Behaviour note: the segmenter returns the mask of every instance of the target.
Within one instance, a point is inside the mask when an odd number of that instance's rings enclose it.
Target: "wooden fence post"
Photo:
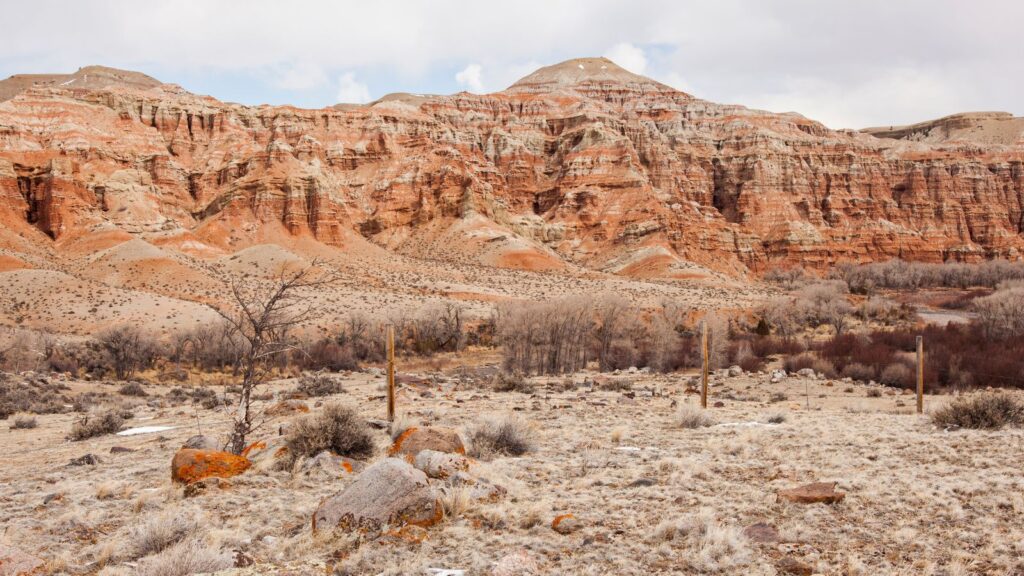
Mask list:
[[[389,422],[393,422],[395,418],[395,378],[394,347],[394,325],[388,325],[387,330],[387,417]]]
[[[702,368],[701,407],[707,409],[708,391],[709,367],[708,340],[708,329],[706,319],[701,323],[701,346]]]
[[[923,336],[916,336],[916,343],[917,371],[917,402],[916,409],[918,414],[923,413],[924,376],[924,363],[923,340]]]

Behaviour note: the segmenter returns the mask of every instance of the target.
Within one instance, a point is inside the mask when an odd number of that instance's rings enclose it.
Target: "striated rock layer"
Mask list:
[[[1024,246],[1024,147],[1019,140],[962,138],[946,129],[941,139],[833,130],[796,114],[776,114],[704,101],[624,70],[605,59],[591,57],[540,69],[499,94],[435,96],[394,94],[371,104],[308,110],[285,106],[243,106],[196,95],[138,74],[93,67],[65,76],[19,76],[0,83],[0,206],[0,248],[25,251],[25,243],[53,250],[94,234],[126,233],[173,247],[206,246],[230,251],[283,237],[308,236],[340,248],[362,236],[383,247],[416,257],[466,259],[498,266],[539,269],[579,266],[633,276],[671,277],[692,263],[739,275],[791,262],[820,267],[837,262],[899,258],[930,261],[1021,257]]]

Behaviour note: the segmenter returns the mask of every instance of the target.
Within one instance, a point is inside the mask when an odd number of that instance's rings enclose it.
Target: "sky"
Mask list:
[[[246,104],[287,104],[318,108],[340,102],[368,102],[392,92],[439,93],[500,91],[538,67],[577,57],[607,56],[620,65],[707,100],[781,112],[795,111],[835,128],[906,124],[964,111],[1001,110],[1024,116],[1024,2],[1013,0],[650,0],[378,1],[138,0],[0,0],[0,13],[8,23],[0,40],[0,78],[19,73],[69,72],[92,63],[139,71],[195,92]]]

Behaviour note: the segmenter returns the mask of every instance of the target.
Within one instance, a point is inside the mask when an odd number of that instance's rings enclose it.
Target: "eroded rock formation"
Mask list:
[[[688,261],[738,275],[789,262],[821,267],[838,261],[900,258],[933,261],[1021,257],[1024,241],[1024,147],[1019,139],[979,139],[976,130],[961,138],[948,130],[943,138],[904,138],[890,130],[881,135],[833,130],[796,114],[777,114],[703,101],[595,58],[575,60],[538,70],[501,93],[442,96],[392,95],[366,106],[344,105],[315,111],[283,106],[247,107],[193,94],[134,73],[104,70],[105,76],[34,83],[18,76],[0,86],[0,197],[1,247],[11,248],[25,239],[55,247],[94,234],[116,231],[158,240],[165,246],[204,246],[232,250],[286,236],[307,235],[339,248],[359,235],[387,248],[415,256],[470,259],[500,266],[540,268],[576,265],[628,275],[671,277]]]

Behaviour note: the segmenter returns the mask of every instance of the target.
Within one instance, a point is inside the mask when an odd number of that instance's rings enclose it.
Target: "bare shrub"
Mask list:
[[[329,396],[344,393],[344,388],[342,382],[338,379],[330,375],[319,373],[307,374],[300,377],[296,387],[296,391],[307,395],[311,397],[318,397]]]
[[[593,308],[587,299],[562,299],[547,302],[506,304],[498,306],[495,313],[495,326],[504,357],[504,365],[508,370],[524,374],[559,374],[576,371],[584,367],[588,359],[589,342],[594,318]]]
[[[116,433],[122,429],[125,419],[120,411],[113,409],[107,409],[99,412],[85,415],[74,423],[69,434],[69,438],[75,441],[79,441],[98,436]]]
[[[878,388],[869,388],[866,393],[866,396],[870,398],[878,398],[882,396],[882,391]]]
[[[787,290],[792,290],[799,287],[814,278],[809,276],[803,267],[797,266],[798,267],[786,268],[775,267],[766,272],[763,278],[765,281],[779,285]]]
[[[369,424],[352,409],[339,404],[327,404],[320,413],[308,415],[294,421],[288,431],[286,442],[289,454],[293,460],[302,457],[310,457],[326,450],[338,455],[356,458],[365,458],[373,455],[376,447]]]
[[[883,369],[879,375],[879,382],[891,386],[907,388],[914,386],[914,372],[910,367],[903,363],[894,363]]]
[[[975,264],[957,263],[945,263],[941,264],[906,262],[899,260],[884,262],[840,267],[841,275],[852,291],[858,293],[868,293],[879,288],[899,289],[906,290],[929,287],[968,288],[977,286],[994,287],[1003,281],[1024,279],[1024,263],[1017,262],[1011,263],[1004,260],[993,260]]]
[[[935,425],[944,428],[959,427],[977,429],[999,429],[1005,426],[1019,426],[1024,425],[1024,403],[1005,393],[985,393],[957,399],[936,411],[932,416],[932,420]]]
[[[713,369],[728,367],[729,361],[730,333],[728,319],[723,315],[713,311],[705,316],[704,321],[707,325],[708,335],[708,348],[709,366]]]
[[[805,352],[803,353],[785,358],[783,365],[784,369],[788,372],[794,373],[804,369],[810,369],[817,373],[823,374],[827,378],[836,378],[837,372],[833,363],[827,359],[818,357],[817,355],[811,352]]]
[[[853,309],[846,296],[847,288],[846,284],[838,281],[830,281],[812,284],[800,289],[795,300],[794,306],[805,319],[812,325],[819,326],[825,324],[832,326],[837,334],[842,334],[846,327]]]
[[[844,366],[841,372],[842,377],[848,377],[852,379],[864,382],[868,382],[874,380],[876,377],[876,370],[871,366],[857,362],[853,362]]]
[[[714,424],[714,420],[707,414],[705,410],[696,406],[683,403],[678,409],[675,416],[675,422],[679,427],[687,429],[693,429],[711,426]]]
[[[38,427],[38,422],[36,418],[31,416],[16,416],[14,419],[10,427],[12,430],[25,429],[33,429]]]
[[[149,516],[128,530],[126,555],[130,558],[135,559],[161,552],[180,542],[196,536],[200,529],[200,522],[194,513],[176,509]]]
[[[777,297],[769,300],[760,308],[759,313],[761,317],[775,332],[778,336],[785,340],[790,340],[803,329],[806,323],[806,312],[801,308],[795,305],[793,298],[789,297]]]
[[[151,365],[156,355],[157,348],[153,338],[134,326],[120,325],[105,330],[96,336],[95,341],[99,348],[105,353],[116,379],[123,380],[131,378],[138,369],[146,368]]]
[[[492,389],[497,392],[518,392],[526,394],[530,394],[534,392],[534,385],[520,374],[505,372],[500,372],[494,376],[492,383]]]
[[[138,382],[130,382],[121,386],[118,393],[125,396],[142,397],[149,395],[145,391],[142,385]]]
[[[138,576],[188,576],[194,574],[204,574],[217,572],[235,566],[232,552],[211,547],[199,539],[190,539],[181,542],[155,555],[145,558],[139,562],[137,570]]]
[[[778,412],[769,414],[765,417],[765,422],[769,424],[783,424],[786,420],[786,415],[781,412]]]
[[[307,369],[318,370],[326,370],[335,372],[358,369],[359,365],[350,347],[344,347],[335,340],[324,338],[309,345],[304,354],[299,356],[299,363]]]
[[[1024,285],[1011,284],[1005,287],[1000,287],[993,295],[975,299],[973,307],[977,314],[976,322],[981,328],[985,337],[991,340],[1011,338],[1024,335]]]
[[[520,456],[534,449],[533,432],[529,424],[523,419],[516,415],[509,414],[501,417],[488,417],[477,420],[467,431],[467,437],[469,444],[468,454],[476,458],[489,459],[497,455]]]

